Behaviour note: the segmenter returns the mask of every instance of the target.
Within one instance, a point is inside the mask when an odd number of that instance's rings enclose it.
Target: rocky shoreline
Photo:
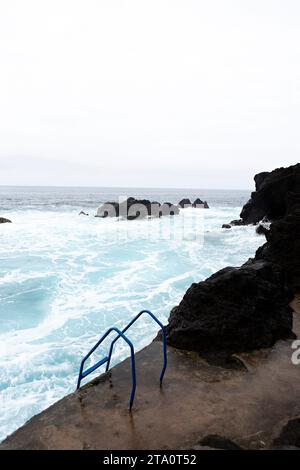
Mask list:
[[[126,404],[129,384],[130,364],[127,360],[38,415],[0,444],[1,449],[154,449],[202,449],[206,448],[237,449],[268,449],[289,448],[300,449],[299,365],[292,363],[293,342],[300,334],[300,163],[293,166],[255,175],[256,190],[242,210],[241,218],[227,225],[256,225],[269,224],[264,232],[266,243],[242,266],[224,268],[204,281],[192,284],[179,304],[172,311],[166,328],[169,360],[165,386],[160,391],[156,379],[161,364],[157,355],[161,349],[160,337],[136,356],[139,364],[139,395],[132,416],[128,413]]]
[[[240,225],[253,224],[268,220],[272,223],[266,234],[267,242],[257,250],[256,254],[240,267],[228,267],[216,273],[203,282],[192,284],[177,307],[172,310],[167,327],[168,343],[172,346],[199,352],[203,354],[230,356],[234,352],[247,351],[271,346],[279,339],[293,338],[292,312],[289,305],[295,294],[300,290],[300,164],[287,168],[277,169],[269,173],[264,172],[255,176],[256,188],[247,204],[242,208]]]

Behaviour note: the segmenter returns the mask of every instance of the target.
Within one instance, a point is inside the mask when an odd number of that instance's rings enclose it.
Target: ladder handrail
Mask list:
[[[145,313],[149,315],[160,327],[162,332],[163,340],[163,352],[164,362],[160,377],[160,385],[161,387],[162,383],[167,366],[167,353],[166,336],[165,329],[163,325],[151,311],[147,310],[142,310],[139,314],[134,317],[127,326],[123,329],[121,333],[124,334],[135,322],[141,315]],[[106,371],[108,371],[110,364],[112,354],[114,345],[116,342],[121,336],[120,333],[112,342],[110,347],[107,364],[106,369]]]
[[[124,334],[124,332],[115,327],[112,327],[106,331],[106,332],[82,360],[79,373],[77,385],[77,391],[80,387],[81,381],[85,376],[83,374],[83,368],[86,361],[110,333],[114,331],[118,334],[117,339],[121,338],[129,345],[131,352],[132,379],[132,385],[130,401],[130,405],[129,407],[131,411],[135,395],[136,385],[136,376],[135,359],[134,348],[132,343]],[[107,362],[108,358],[104,358],[106,359],[100,362],[95,365],[99,364],[98,367],[103,364]],[[90,373],[97,368],[90,368]]]

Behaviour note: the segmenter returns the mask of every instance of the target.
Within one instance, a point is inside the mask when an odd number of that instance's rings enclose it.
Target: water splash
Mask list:
[[[124,327],[129,320],[142,309],[146,308],[151,310],[165,323],[170,311],[180,300],[191,283],[202,280],[224,266],[240,264],[248,259],[262,242],[263,238],[256,235],[253,227],[235,227],[226,231],[221,229],[221,224],[237,217],[240,208],[223,205],[203,212],[203,238],[199,239],[174,237],[169,240],[159,236],[147,237],[152,221],[159,228],[158,235],[167,230],[167,219],[136,221],[99,220],[92,217],[78,218],[78,207],[68,211],[36,210],[11,210],[7,213],[14,223],[1,226],[0,237],[0,396],[2,407],[0,419],[0,440],[15,430],[28,419],[68,393],[74,390],[80,361],[82,357],[105,330],[110,326]],[[148,344],[156,334],[156,327],[147,317],[143,317],[130,331],[129,335],[138,350]],[[115,363],[129,355],[126,347],[120,341],[114,356]],[[174,234],[178,233],[181,215],[173,221]],[[193,231],[192,214],[187,223],[187,230]],[[125,232],[126,237],[115,236],[117,227]],[[131,230],[139,235],[134,237],[128,236]],[[135,223],[139,223],[139,232],[134,227]]]

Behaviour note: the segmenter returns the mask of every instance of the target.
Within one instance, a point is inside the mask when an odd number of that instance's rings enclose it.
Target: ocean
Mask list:
[[[237,266],[246,261],[265,240],[257,235],[253,226],[234,227],[230,230],[222,229],[222,224],[238,218],[242,205],[249,199],[250,191],[171,189],[111,188],[9,187],[0,187],[0,216],[10,218],[13,224],[0,224],[0,399],[1,403],[0,428],[0,441],[23,424],[30,418],[70,392],[75,390],[80,361],[106,329],[111,326],[124,327],[131,318],[143,309],[150,309],[166,324],[171,308],[178,304],[191,283],[203,280],[219,269],[229,265]],[[176,203],[185,196],[193,200],[198,197],[209,202],[210,209],[183,209],[179,216],[131,221],[114,219],[99,219],[94,216],[100,204],[108,200],[117,200],[119,196],[132,196]],[[158,328],[146,317],[141,317],[128,334],[137,351],[150,343],[156,334]],[[114,354],[113,364],[128,356],[127,346],[119,342]],[[91,360],[96,362],[107,350],[107,342]],[[78,215],[81,210],[89,213],[89,217]]]

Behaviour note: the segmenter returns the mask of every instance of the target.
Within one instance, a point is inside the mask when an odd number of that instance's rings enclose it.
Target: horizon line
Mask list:
[[[221,188],[209,187],[211,188],[205,187],[199,188],[193,187],[172,187],[164,186],[166,187],[160,186],[106,186],[72,185],[32,185],[24,184],[26,185],[4,184],[0,184],[0,188],[32,188],[74,188],[109,189],[155,189],[190,190],[199,190],[232,191],[253,191],[253,188]]]

